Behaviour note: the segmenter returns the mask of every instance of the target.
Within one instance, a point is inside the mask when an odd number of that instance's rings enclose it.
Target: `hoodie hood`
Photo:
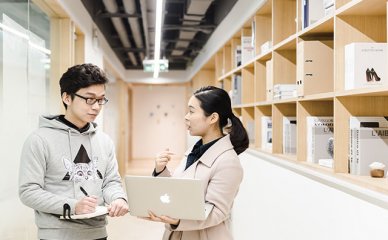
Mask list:
[[[82,133],[75,129],[70,127],[58,120],[56,119],[61,115],[48,115],[46,116],[40,116],[39,119],[39,127],[42,128],[48,128],[66,131],[67,132],[85,135],[89,135],[92,133],[96,132],[97,128],[97,124],[93,122],[89,124],[89,129]]]

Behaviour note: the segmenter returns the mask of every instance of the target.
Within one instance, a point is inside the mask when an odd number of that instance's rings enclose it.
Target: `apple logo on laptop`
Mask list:
[[[164,195],[160,196],[160,199],[162,203],[166,203],[166,204],[170,203],[170,197],[166,192]]]

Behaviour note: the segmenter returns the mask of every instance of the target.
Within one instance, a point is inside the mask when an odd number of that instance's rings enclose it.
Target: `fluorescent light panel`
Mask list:
[[[159,76],[159,63],[160,57],[161,37],[161,30],[162,18],[163,0],[156,0],[156,15],[155,34],[155,39],[154,58],[154,70],[153,77],[156,78]]]

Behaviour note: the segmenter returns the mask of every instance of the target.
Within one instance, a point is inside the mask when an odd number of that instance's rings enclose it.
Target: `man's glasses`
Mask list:
[[[100,99],[92,98],[90,98],[84,97],[75,93],[72,94],[74,95],[85,100],[88,105],[94,105],[96,102],[100,105],[105,105],[108,101],[108,99],[104,97]]]

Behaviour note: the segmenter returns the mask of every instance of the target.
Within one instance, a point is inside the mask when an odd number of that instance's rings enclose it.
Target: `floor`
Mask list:
[[[126,240],[130,239],[149,240],[154,240],[161,239],[164,231],[164,224],[155,222],[147,221],[127,214],[123,217],[115,218],[108,218],[109,223],[107,227],[109,240]],[[154,165],[154,159],[140,159],[138,160],[131,160],[127,167],[126,171],[127,175],[151,175]],[[175,168],[179,161],[175,159],[168,164],[170,165],[172,170]]]

